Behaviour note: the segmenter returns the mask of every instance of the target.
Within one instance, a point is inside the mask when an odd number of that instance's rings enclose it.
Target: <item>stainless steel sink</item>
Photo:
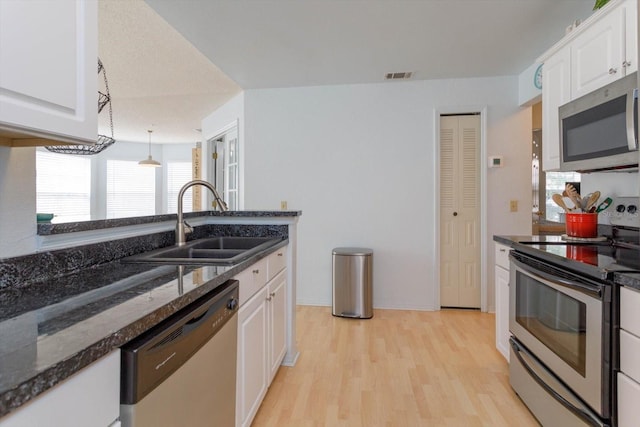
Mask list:
[[[200,239],[188,242],[183,246],[175,245],[124,258],[120,262],[127,263],[143,263],[193,265],[234,265],[282,241],[281,237],[247,237],[225,236]]]

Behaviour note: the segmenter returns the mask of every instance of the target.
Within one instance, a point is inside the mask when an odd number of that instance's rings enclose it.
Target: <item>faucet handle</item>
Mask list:
[[[184,234],[188,234],[193,232],[193,227],[188,224],[185,219],[183,222],[185,226]]]

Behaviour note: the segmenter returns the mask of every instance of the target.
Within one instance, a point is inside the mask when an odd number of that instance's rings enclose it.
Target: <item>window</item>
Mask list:
[[[552,199],[552,195],[555,193],[562,194],[568,182],[579,183],[581,178],[580,174],[576,172],[547,172],[545,177],[546,179],[545,195],[546,201],[546,219],[551,221],[564,222],[561,215],[565,211],[557,205]],[[570,203],[568,207],[572,207]]]
[[[156,168],[150,168],[140,167],[136,161],[107,160],[107,185],[106,218],[117,218],[138,216],[155,215],[155,186]]]
[[[37,150],[36,155],[36,200],[37,212],[44,213],[54,213],[56,222],[70,222],[90,220],[91,216],[90,208],[91,198],[91,159],[86,157],[65,155]]]
[[[166,213],[177,213],[177,200],[178,194],[183,185],[192,180],[192,162],[169,162],[167,165],[167,199],[165,205],[166,209]],[[185,192],[183,199],[183,212],[193,212],[192,206],[193,202],[192,192],[193,186]]]

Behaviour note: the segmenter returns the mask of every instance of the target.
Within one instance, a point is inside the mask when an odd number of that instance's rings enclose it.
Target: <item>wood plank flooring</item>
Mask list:
[[[510,387],[508,381],[508,365],[495,348],[495,315],[463,310],[445,310],[437,312],[390,310],[375,310],[373,319],[364,320],[332,317],[330,307],[297,306],[297,339],[301,354],[295,367],[281,367],[264,400],[252,426],[296,426],[403,427],[426,426],[517,426],[522,427],[539,425]]]

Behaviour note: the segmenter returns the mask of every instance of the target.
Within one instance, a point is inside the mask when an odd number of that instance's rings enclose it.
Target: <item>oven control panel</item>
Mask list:
[[[607,210],[610,216],[610,221],[612,225],[635,227],[640,227],[640,198],[636,197],[613,197],[612,205]]]

